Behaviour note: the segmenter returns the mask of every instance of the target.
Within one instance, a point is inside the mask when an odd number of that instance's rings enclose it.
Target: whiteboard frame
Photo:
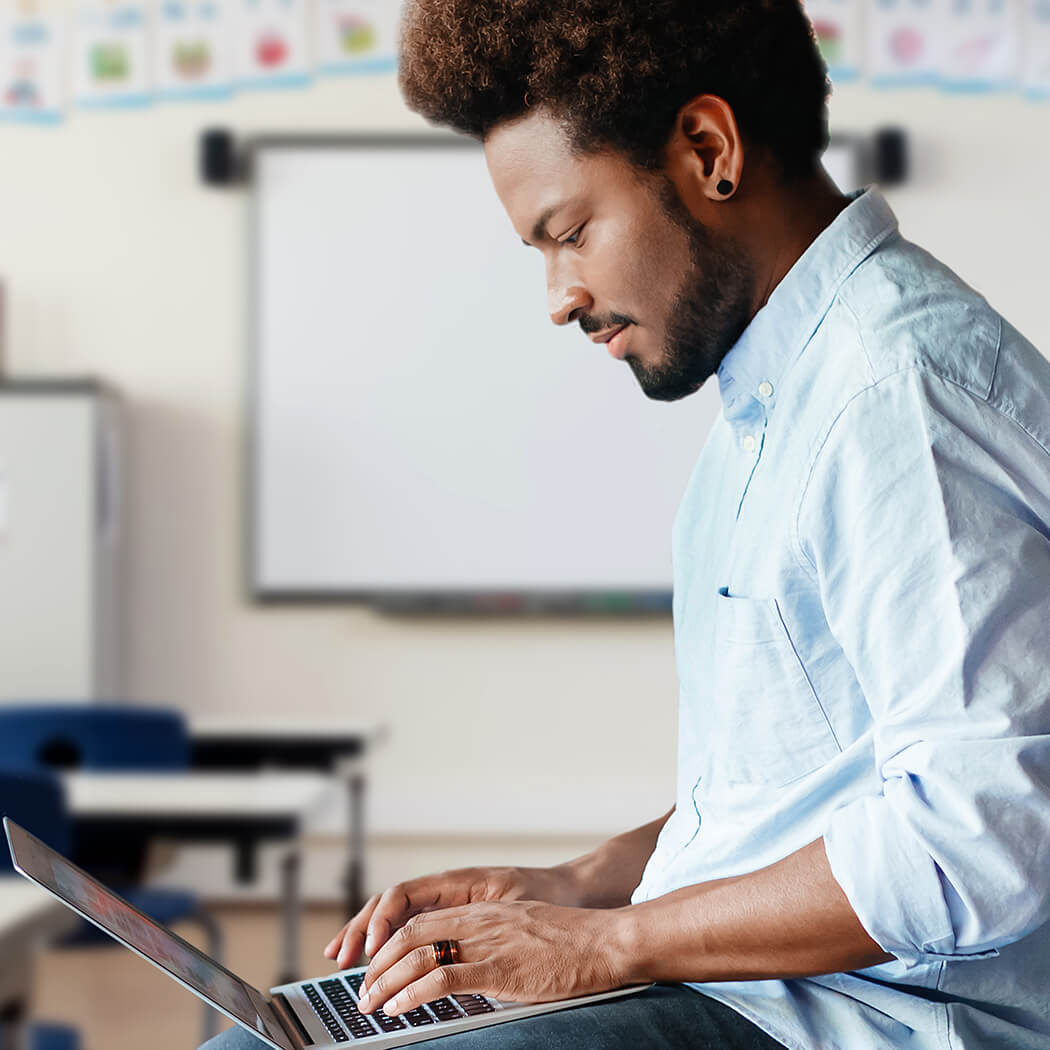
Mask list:
[[[394,134],[371,133],[338,135],[286,134],[258,136],[245,143],[245,178],[249,193],[246,251],[247,286],[245,443],[247,468],[244,472],[244,551],[243,576],[248,597],[253,602],[266,605],[319,604],[364,604],[390,615],[616,617],[668,618],[672,612],[672,591],[628,588],[493,591],[485,589],[395,589],[373,590],[345,589],[305,590],[261,585],[257,574],[259,497],[261,482],[260,431],[260,383],[262,367],[258,324],[261,277],[261,257],[259,252],[260,204],[255,177],[260,152],[286,149],[419,148],[479,150],[481,144],[465,136],[422,132]]]

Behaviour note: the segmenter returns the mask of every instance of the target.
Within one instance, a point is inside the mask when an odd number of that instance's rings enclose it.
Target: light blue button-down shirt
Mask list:
[[[687,885],[762,868],[823,836],[833,873],[870,936],[896,960],[861,972],[803,979],[702,985],[793,1050],[1050,1049],[1050,363],[977,294],[930,255],[901,237],[893,214],[877,190],[855,199],[796,263],[725,359],[717,375],[724,408],[694,470],[674,527],[676,649],[681,692],[677,801],[634,896],[636,903]]]

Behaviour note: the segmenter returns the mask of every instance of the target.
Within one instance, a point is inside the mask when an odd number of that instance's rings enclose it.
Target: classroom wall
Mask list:
[[[258,607],[246,602],[241,577],[246,209],[242,192],[206,190],[195,179],[196,135],[205,124],[227,124],[240,133],[417,129],[421,124],[403,109],[392,77],[325,81],[307,90],[246,95],[229,103],[170,105],[140,112],[79,113],[56,129],[0,127],[0,275],[9,284],[9,370],[19,374],[94,374],[113,382],[127,396],[130,427],[127,469],[126,693],[137,700],[254,716],[271,714],[379,721],[389,727],[388,741],[372,760],[371,827],[391,851],[372,870],[376,883],[405,868],[492,855],[493,848],[528,856],[572,852],[608,833],[658,815],[673,802],[676,686],[670,622],[390,620],[353,607]],[[1050,225],[1045,179],[1050,163],[1050,108],[1012,96],[954,97],[932,91],[882,94],[860,85],[837,92],[832,117],[837,130],[869,130],[880,123],[901,122],[916,140],[916,179],[890,194],[906,233],[944,257],[1045,350],[1050,350],[1045,234]],[[454,848],[426,836],[444,828],[457,832]],[[310,883],[323,891],[339,851]],[[339,828],[336,803],[322,835]]]

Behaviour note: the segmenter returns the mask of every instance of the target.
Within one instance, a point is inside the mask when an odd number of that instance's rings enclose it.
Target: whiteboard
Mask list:
[[[396,139],[260,140],[253,149],[250,584],[259,599],[491,600],[513,609],[515,602],[569,601],[582,608],[667,608],[671,582],[670,531],[677,504],[719,405],[714,380],[695,396],[673,404],[648,401],[627,366],[588,340],[577,325],[560,330],[548,320],[542,256],[522,245],[489,182],[482,149],[468,139],[422,136]]]

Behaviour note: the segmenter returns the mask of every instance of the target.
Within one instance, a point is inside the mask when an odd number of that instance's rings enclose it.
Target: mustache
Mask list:
[[[602,318],[590,315],[585,315],[577,320],[584,334],[591,335],[606,330],[636,323],[630,317],[614,313]]]

